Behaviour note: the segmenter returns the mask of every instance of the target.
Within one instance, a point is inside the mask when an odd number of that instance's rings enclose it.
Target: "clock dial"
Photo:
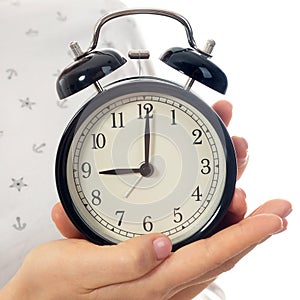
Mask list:
[[[234,189],[236,168],[233,148],[229,137],[223,124],[207,105],[194,95],[177,86],[156,80],[137,81],[133,80],[111,88],[98,95],[81,110],[71,123],[60,145],[57,163],[57,177],[66,178],[67,188],[62,187],[61,179],[57,179],[61,198],[66,211],[76,226],[95,242],[101,243],[106,242],[117,243],[132,237],[153,232],[161,232],[169,236],[175,245],[182,245],[188,241],[207,235],[222,217],[231,200]]]

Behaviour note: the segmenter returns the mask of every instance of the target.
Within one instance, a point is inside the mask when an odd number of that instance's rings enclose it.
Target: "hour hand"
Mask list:
[[[136,173],[140,173],[140,168],[116,168],[118,169],[114,169],[99,171],[99,174],[106,175],[120,175]]]

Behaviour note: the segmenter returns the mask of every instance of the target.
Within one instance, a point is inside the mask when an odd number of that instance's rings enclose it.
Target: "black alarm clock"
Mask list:
[[[97,94],[80,108],[67,127],[61,139],[57,153],[55,170],[57,189],[63,206],[69,218],[81,233],[88,239],[97,244],[115,244],[137,236],[160,231],[172,240],[174,250],[199,239],[210,236],[214,232],[227,211],[234,193],[237,169],[235,151],[230,137],[223,123],[215,112],[201,99],[191,91],[192,84],[197,81],[214,90],[224,94],[227,87],[227,79],[224,73],[209,60],[214,43],[210,40],[204,50],[198,49],[194,40],[191,26],[185,18],[171,11],[148,9],[128,9],[106,15],[96,25],[92,42],[87,51],[83,52],[77,43],[72,43],[71,47],[75,55],[75,61],[62,72],[57,81],[57,91],[61,100],[93,84],[97,87]],[[175,47],[166,51],[160,59],[169,66],[188,76],[187,83],[183,86],[167,80],[150,76],[139,76],[121,79],[104,87],[101,84],[101,79],[125,64],[127,60],[114,49],[95,50],[102,26],[112,19],[135,14],[152,14],[170,17],[180,22],[185,28],[190,48]],[[143,50],[134,50],[129,53],[130,59],[148,59],[149,53]]]

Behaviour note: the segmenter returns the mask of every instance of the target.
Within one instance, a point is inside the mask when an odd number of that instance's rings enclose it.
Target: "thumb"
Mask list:
[[[89,278],[89,284],[92,284],[91,280],[94,281],[94,287],[109,285],[116,283],[120,283],[134,280],[143,276],[151,271],[170,255],[172,248],[172,244],[169,238],[164,235],[159,233],[153,234],[145,235],[130,239],[117,245],[109,246],[100,246],[90,244],[89,248],[84,250],[86,260],[90,261],[88,269],[84,268],[87,272],[87,274],[93,274],[92,278]],[[85,261],[84,259],[80,261]]]

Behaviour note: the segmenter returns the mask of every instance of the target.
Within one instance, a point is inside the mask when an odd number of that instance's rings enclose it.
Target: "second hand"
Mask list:
[[[142,175],[137,178],[137,179],[126,193],[124,196],[125,198],[129,198],[128,197],[135,188],[139,183],[143,177]]]

